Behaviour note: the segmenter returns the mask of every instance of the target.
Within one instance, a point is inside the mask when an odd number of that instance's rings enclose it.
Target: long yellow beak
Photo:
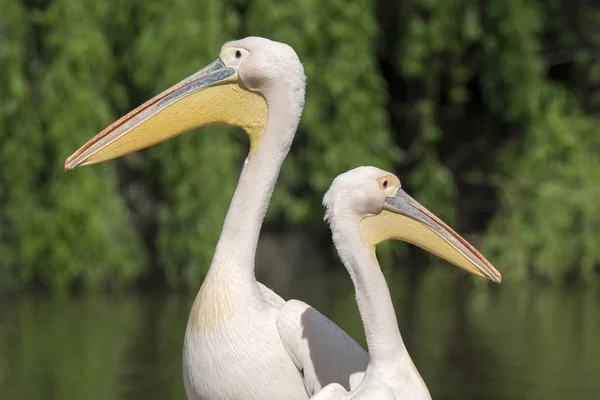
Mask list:
[[[67,171],[80,166],[93,164],[119,157],[132,152],[143,149],[167,140],[192,129],[212,124],[222,123],[243,128],[250,137],[250,156],[254,150],[266,123],[267,107],[265,99],[259,94],[248,90],[241,85],[236,68],[226,66],[220,58],[216,61],[156,96],[109,126],[85,144],[67,159],[64,166]]]
[[[485,257],[451,228],[411,197],[404,190],[399,189],[395,197],[389,197],[385,200],[382,212],[377,215],[364,218],[361,222],[361,233],[365,242],[373,246],[383,241],[392,239],[405,241],[418,246],[432,253],[469,272],[486,278],[496,283],[500,283],[502,279],[501,275]]]

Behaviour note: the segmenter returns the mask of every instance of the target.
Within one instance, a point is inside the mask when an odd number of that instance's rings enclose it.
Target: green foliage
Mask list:
[[[540,93],[544,87],[544,74],[540,52],[542,44],[540,35],[542,26],[542,11],[540,3],[524,0],[493,0],[486,11],[492,31],[485,35],[484,42],[486,68],[491,72],[483,75],[482,81],[483,92],[490,107],[504,116],[507,120],[527,123],[529,119],[535,118],[539,112],[540,102]]]
[[[495,216],[485,243],[487,250],[497,258],[506,272],[522,279],[537,275],[541,275],[558,282],[579,273],[590,283],[593,279],[593,268],[600,263],[600,250],[597,239],[600,228],[600,185],[600,157],[600,136],[595,131],[599,120],[585,115],[576,101],[562,89],[549,87],[544,94],[543,115],[532,128],[523,145],[524,151],[518,159],[508,156],[514,160],[514,177],[499,184],[503,188],[501,209]]]
[[[222,126],[208,127],[114,161],[63,174],[62,163],[71,152],[118,117],[215,59],[223,42],[253,34],[292,44],[303,62],[308,80],[306,105],[292,151],[284,166],[268,213],[265,229],[278,231],[293,228],[329,235],[322,218],[321,198],[336,174],[361,165],[374,165],[396,172],[409,192],[432,211],[457,229],[484,233],[483,242],[492,262],[515,279],[543,276],[557,282],[572,277],[596,281],[600,255],[593,242],[600,233],[598,218],[598,139],[593,130],[598,117],[600,69],[593,50],[600,42],[596,27],[600,19],[600,8],[590,2],[493,0],[484,5],[473,0],[341,1],[302,0],[291,5],[273,0],[185,1],[170,2],[126,0],[117,5],[104,1],[49,0],[37,2],[6,0],[0,3],[0,289],[41,284],[60,291],[78,283],[91,287],[155,280],[173,287],[197,288],[207,269],[248,147],[242,131]],[[380,248],[384,266],[389,267],[403,248],[396,245]]]
[[[84,173],[64,174],[61,167],[64,158],[72,149],[72,143],[88,138],[114,117],[106,100],[106,88],[110,86],[112,63],[108,46],[89,8],[78,2],[62,0],[53,2],[45,11],[25,13],[18,3],[8,6],[8,13],[2,13],[2,23],[7,29],[10,52],[2,57],[9,58],[7,82],[2,85],[4,104],[15,105],[3,108],[0,136],[0,184],[3,188],[2,207],[4,250],[0,255],[0,263],[7,265],[17,283],[26,284],[35,279],[58,290],[77,280],[92,287],[106,282],[117,283],[137,278],[145,263],[145,257],[138,239],[128,221],[127,212],[119,195],[114,172],[105,166]],[[34,38],[38,29],[47,34]]]
[[[507,119],[520,122],[524,134],[517,148],[510,146],[497,153],[499,170],[505,177],[495,180],[500,193],[500,209],[493,218],[483,244],[484,251],[489,251],[499,267],[512,279],[524,280],[537,276],[556,282],[577,279],[592,283],[595,279],[594,270],[600,263],[600,251],[596,244],[600,229],[600,208],[597,201],[600,166],[597,155],[600,148],[600,138],[595,131],[598,117],[585,110],[585,103],[593,94],[588,96],[584,87],[551,82],[544,73],[539,49],[543,43],[541,36],[544,16],[547,20],[546,36],[557,38],[558,45],[581,45],[591,38],[585,22],[593,21],[589,16],[581,18],[580,35],[567,24],[574,23],[565,15],[567,3],[549,2],[543,10],[541,4],[519,1],[499,2],[493,16],[504,23],[500,24],[502,40],[496,40],[490,49],[498,50],[496,61],[501,71],[495,90],[489,93],[498,100],[489,103],[501,106]],[[600,63],[580,53],[579,74],[591,76]],[[557,44],[553,41],[549,46],[551,56]],[[590,7],[587,11],[596,16],[598,11]]]

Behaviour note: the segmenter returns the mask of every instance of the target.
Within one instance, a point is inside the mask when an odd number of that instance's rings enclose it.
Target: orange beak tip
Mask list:
[[[73,169],[73,167],[69,165],[69,159],[67,159],[66,161],[65,159],[64,166],[64,171],[67,172],[68,172]]]

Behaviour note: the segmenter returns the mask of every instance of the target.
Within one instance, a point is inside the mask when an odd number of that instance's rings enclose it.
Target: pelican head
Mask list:
[[[242,128],[250,138],[249,159],[255,151],[267,124],[271,106],[286,102],[287,109],[297,111],[285,116],[297,125],[304,102],[305,77],[302,65],[294,50],[288,45],[257,37],[248,37],[240,40],[229,42],[223,45],[219,56],[215,61],[161,93],[113,123],[85,144],[65,161],[65,170],[70,170],[79,166],[93,164],[112,159],[160,143],[192,129],[213,124],[225,124]],[[283,138],[283,145],[289,147],[293,139],[293,129],[288,137]]]
[[[364,244],[374,252],[376,245],[387,240],[401,240],[418,246],[469,272],[486,278],[497,283],[501,282],[502,276],[483,255],[457,233],[405,192],[401,187],[400,181],[395,175],[374,167],[359,167],[338,176],[332,184],[323,201],[327,209],[326,219],[332,224],[340,224],[344,221],[359,221],[360,237]]]

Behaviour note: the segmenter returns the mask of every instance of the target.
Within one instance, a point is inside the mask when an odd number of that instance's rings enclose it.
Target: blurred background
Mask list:
[[[206,128],[120,159],[63,173],[63,160],[109,123],[215,59],[223,42],[252,34],[291,44],[300,56],[308,79],[306,105],[296,139],[278,181],[263,230],[257,258],[257,277],[285,298],[297,297],[318,308],[364,345],[364,337],[350,279],[336,255],[323,216],[322,197],[335,175],[360,165],[374,165],[398,174],[409,193],[472,242],[505,275],[501,286],[489,284],[403,243],[384,244],[377,250],[394,299],[401,331],[415,362],[435,399],[597,399],[600,392],[600,134],[600,5],[587,0],[301,0],[293,3],[276,0],[120,0],[0,0],[0,399],[185,399],[181,370],[181,351],[189,308],[207,270],[249,144],[241,130],[218,126]]]

